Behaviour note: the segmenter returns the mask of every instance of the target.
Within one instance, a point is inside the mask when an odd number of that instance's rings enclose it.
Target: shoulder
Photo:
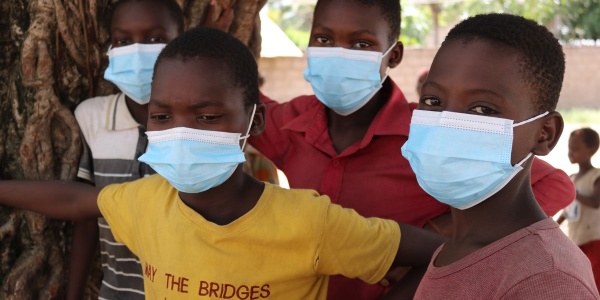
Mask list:
[[[521,281],[509,289],[502,297],[502,299],[599,299],[598,292],[592,279],[586,280],[579,276],[574,275],[571,273],[566,273],[560,270],[552,270],[550,271],[536,274]]]
[[[112,184],[107,186],[102,189],[100,198],[105,197],[128,197],[141,198],[145,199],[149,196],[159,195],[170,193],[175,190],[168,181],[158,174],[153,175],[129,182],[118,184]],[[134,197],[139,195],[140,197]]]
[[[288,189],[280,187],[280,186],[268,183],[265,183],[266,187],[266,191],[269,191],[271,196],[270,196],[273,201],[287,205],[295,206],[300,207],[300,206],[307,207],[328,206],[331,202],[328,196],[324,195],[320,195],[317,191],[309,189]]]
[[[105,113],[106,109],[110,102],[115,100],[120,94],[112,94],[112,95],[90,98],[81,102],[76,108],[74,113],[77,120],[80,125],[87,123],[95,119],[94,117],[100,117],[102,120]]]

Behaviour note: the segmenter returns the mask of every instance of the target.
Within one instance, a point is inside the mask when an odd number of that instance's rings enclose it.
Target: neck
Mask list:
[[[135,121],[145,127],[146,127],[147,123],[148,115],[148,106],[147,104],[143,105],[138,103],[131,99],[127,96],[125,96],[125,98],[126,104],[128,109]]]
[[[501,190],[490,198],[479,204],[469,209],[464,210],[452,209],[453,224],[454,236],[452,241],[457,244],[466,244],[475,245],[479,248],[494,242],[508,235],[539,221],[548,218],[537,203],[532,191],[530,183],[529,169],[526,168]]]
[[[264,189],[264,184],[256,180],[243,172],[241,163],[229,179],[222,184],[201,193],[185,193],[179,192],[179,196],[185,204],[201,215],[208,221],[212,222],[218,225],[226,225],[236,220],[251,210],[257,203]]]
[[[337,152],[340,153],[353,144],[363,139],[371,124],[374,119],[383,106],[387,103],[391,90],[390,84],[386,80],[381,88],[365,105],[355,112],[347,116],[343,116],[336,113],[331,109],[327,108],[328,128],[329,134],[332,141]]]
[[[578,174],[583,174],[590,170],[591,169],[593,169],[593,165],[591,164],[591,160],[587,160],[587,161],[579,163],[578,162],[579,170]]]

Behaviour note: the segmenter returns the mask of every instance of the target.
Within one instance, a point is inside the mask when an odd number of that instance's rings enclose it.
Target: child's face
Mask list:
[[[239,133],[246,134],[253,109],[244,107],[244,90],[231,84],[233,80],[226,67],[221,63],[212,59],[203,58],[184,61],[173,59],[166,59],[158,63],[152,86],[151,98],[148,106],[149,114],[147,127],[148,131],[156,131],[179,127],[185,127],[206,130]],[[259,134],[262,129],[264,113],[264,106],[258,106],[254,118],[251,134]]]
[[[150,44],[157,43],[167,43],[178,36],[178,26],[165,8],[153,2],[137,2],[133,1],[119,6],[112,16],[111,27],[111,41],[112,47],[118,47],[125,46],[136,43]]]
[[[314,15],[309,44],[310,47],[340,47],[348,49],[384,52],[388,50],[392,45],[389,41],[389,36],[390,32],[388,22],[384,20],[381,15],[380,8],[374,5],[368,6],[363,5],[355,1],[341,0],[332,0],[320,4]],[[394,68],[399,64],[402,58],[402,46],[399,42],[394,49],[384,57],[380,72],[381,76],[384,76],[387,67]]]
[[[574,164],[585,162],[590,160],[594,153],[585,143],[582,136],[580,132],[576,132],[570,136],[568,143],[568,156],[571,163]]]
[[[519,53],[508,47],[482,40],[476,40],[466,44],[459,40],[445,45],[439,50],[433,62],[428,76],[422,87],[422,95],[419,102],[419,110],[448,111],[460,113],[475,114],[508,119],[520,122],[540,114],[533,107],[532,103],[536,96],[525,83],[520,72]],[[514,139],[511,160],[513,165],[533,151],[538,132],[533,129],[538,120],[514,128]]]

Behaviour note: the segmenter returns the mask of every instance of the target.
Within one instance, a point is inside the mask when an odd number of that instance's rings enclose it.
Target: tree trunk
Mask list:
[[[107,64],[106,52],[109,44],[109,35],[106,24],[114,1],[106,0],[1,0],[0,5],[0,97],[0,179],[63,180],[73,180],[76,175],[81,147],[79,130],[72,111],[79,102],[93,96],[106,95],[114,92],[114,87],[103,79],[103,71]],[[69,228],[65,223],[35,214],[2,206],[0,210],[0,299],[58,299],[63,298],[68,258]],[[260,53],[260,28],[258,13],[267,0],[222,0],[234,7],[235,18],[231,28],[231,33],[247,44],[256,54]],[[202,22],[205,10],[210,0],[177,0],[184,10],[187,29]]]

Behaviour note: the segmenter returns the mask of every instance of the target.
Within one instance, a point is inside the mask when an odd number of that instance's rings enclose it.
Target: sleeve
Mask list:
[[[398,251],[400,240],[400,229],[398,224],[394,221],[375,218],[364,218],[353,210],[343,208],[338,205],[330,204],[325,219],[324,228],[315,259],[315,271],[320,274],[333,275],[339,274],[349,278],[358,278],[372,285],[381,280],[389,269]]]
[[[554,299],[558,300],[585,299],[599,299],[597,291],[592,290],[578,279],[570,275],[560,271],[551,271],[526,278],[513,287],[505,294],[500,299],[528,299],[533,300],[537,299],[541,300]]]
[[[265,127],[264,131],[258,136],[249,138],[248,142],[261,153],[274,163],[277,167],[281,168],[283,163],[283,156],[287,151],[290,145],[290,142],[287,131],[280,129],[285,125],[284,118],[284,111],[286,104],[279,103],[269,98],[261,93],[260,97],[262,103],[266,105]]]
[[[531,168],[531,182],[534,195],[540,206],[548,216],[552,216],[572,202],[576,198],[575,186],[569,177],[564,171],[555,168],[541,159],[535,158]]]
[[[92,183],[95,183],[94,178],[94,173],[93,158],[91,150],[82,132],[81,136],[82,146],[82,153],[81,153],[77,175],[78,178],[86,180]]]
[[[98,197],[98,206],[103,216],[106,220],[116,241],[126,245],[133,253],[137,255],[137,245],[135,245],[134,232],[135,234],[134,223],[136,207],[134,199],[139,198],[134,196],[138,193],[137,185],[139,181],[120,184],[111,184],[102,189]]]

